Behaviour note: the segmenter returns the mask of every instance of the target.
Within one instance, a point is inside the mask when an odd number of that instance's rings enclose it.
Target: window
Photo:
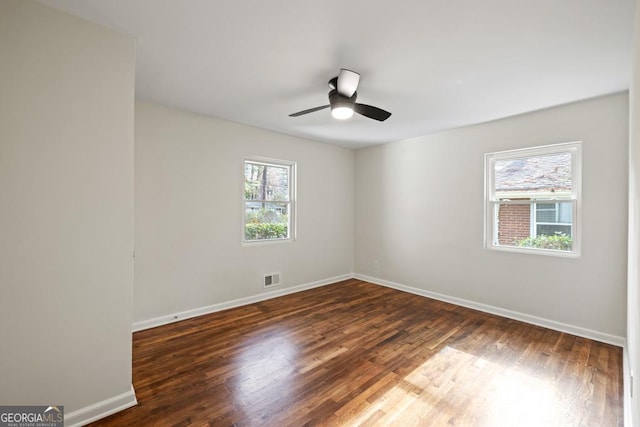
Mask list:
[[[577,142],[486,154],[485,159],[486,210],[485,217],[485,248],[566,256],[579,256],[580,252],[578,227],[577,226],[580,207],[581,153],[581,143]]]
[[[243,242],[252,242],[287,240],[293,238],[294,196],[295,163],[266,159],[246,159],[244,163],[244,202]]]

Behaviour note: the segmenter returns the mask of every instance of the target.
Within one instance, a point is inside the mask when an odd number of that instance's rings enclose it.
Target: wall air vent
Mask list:
[[[269,287],[276,286],[280,284],[280,273],[272,273],[264,276],[263,286],[266,288]]]

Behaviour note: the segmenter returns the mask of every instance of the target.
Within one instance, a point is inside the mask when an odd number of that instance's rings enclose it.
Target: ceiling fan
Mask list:
[[[345,69],[341,69],[338,76],[331,79],[328,83],[330,89],[329,94],[329,104],[297,112],[289,115],[291,117],[296,117],[331,107],[331,113],[334,118],[342,120],[348,119],[353,116],[354,111],[366,117],[380,121],[384,121],[390,117],[391,113],[380,108],[356,102],[357,96],[357,89],[360,77],[360,74],[350,70]]]

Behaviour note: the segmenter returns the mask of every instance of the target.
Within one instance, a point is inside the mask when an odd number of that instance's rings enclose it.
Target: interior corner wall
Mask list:
[[[360,150],[356,153],[356,186],[355,273],[393,283],[616,337],[620,343],[625,335],[626,291],[628,94],[621,93],[482,124]],[[484,212],[484,153],[573,141],[583,141],[582,256],[577,259],[487,250],[483,248]]]
[[[352,271],[353,253],[354,154],[352,150],[315,142],[165,107],[139,100],[136,104],[135,142],[135,254],[134,319],[137,323],[185,312],[197,312],[204,307],[223,306],[229,302],[261,297],[272,291],[280,291],[350,275]],[[297,238],[293,242],[242,244],[243,220],[243,160],[255,156],[297,162]],[[282,284],[271,289],[263,289],[264,274],[280,272]]]
[[[0,98],[0,312],[0,402],[5,405],[64,405],[66,415],[131,391],[131,340],[133,265],[133,131],[135,43],[132,39],[31,1],[3,0],[0,5],[0,80],[3,89]]]
[[[640,273],[638,268],[640,264],[640,1],[636,1],[635,20],[635,37],[630,95],[629,180],[629,231],[627,305],[627,361],[629,370],[633,375],[633,381],[629,378],[625,378],[625,394],[625,405],[628,405],[627,412],[631,418],[631,425],[640,425],[640,400],[637,395],[640,390],[640,381],[638,377],[640,369]]]

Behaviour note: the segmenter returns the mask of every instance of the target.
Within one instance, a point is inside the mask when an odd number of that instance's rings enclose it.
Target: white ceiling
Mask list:
[[[633,0],[250,0],[40,0],[44,3],[129,34],[137,39],[136,93],[139,98],[270,130],[355,148],[422,135],[445,129],[492,120],[628,89],[631,69]],[[388,110],[394,114],[384,123],[358,116],[343,122],[332,119],[328,109],[296,118],[287,117],[291,113],[327,103],[328,82],[343,67],[361,73],[358,101]]]

